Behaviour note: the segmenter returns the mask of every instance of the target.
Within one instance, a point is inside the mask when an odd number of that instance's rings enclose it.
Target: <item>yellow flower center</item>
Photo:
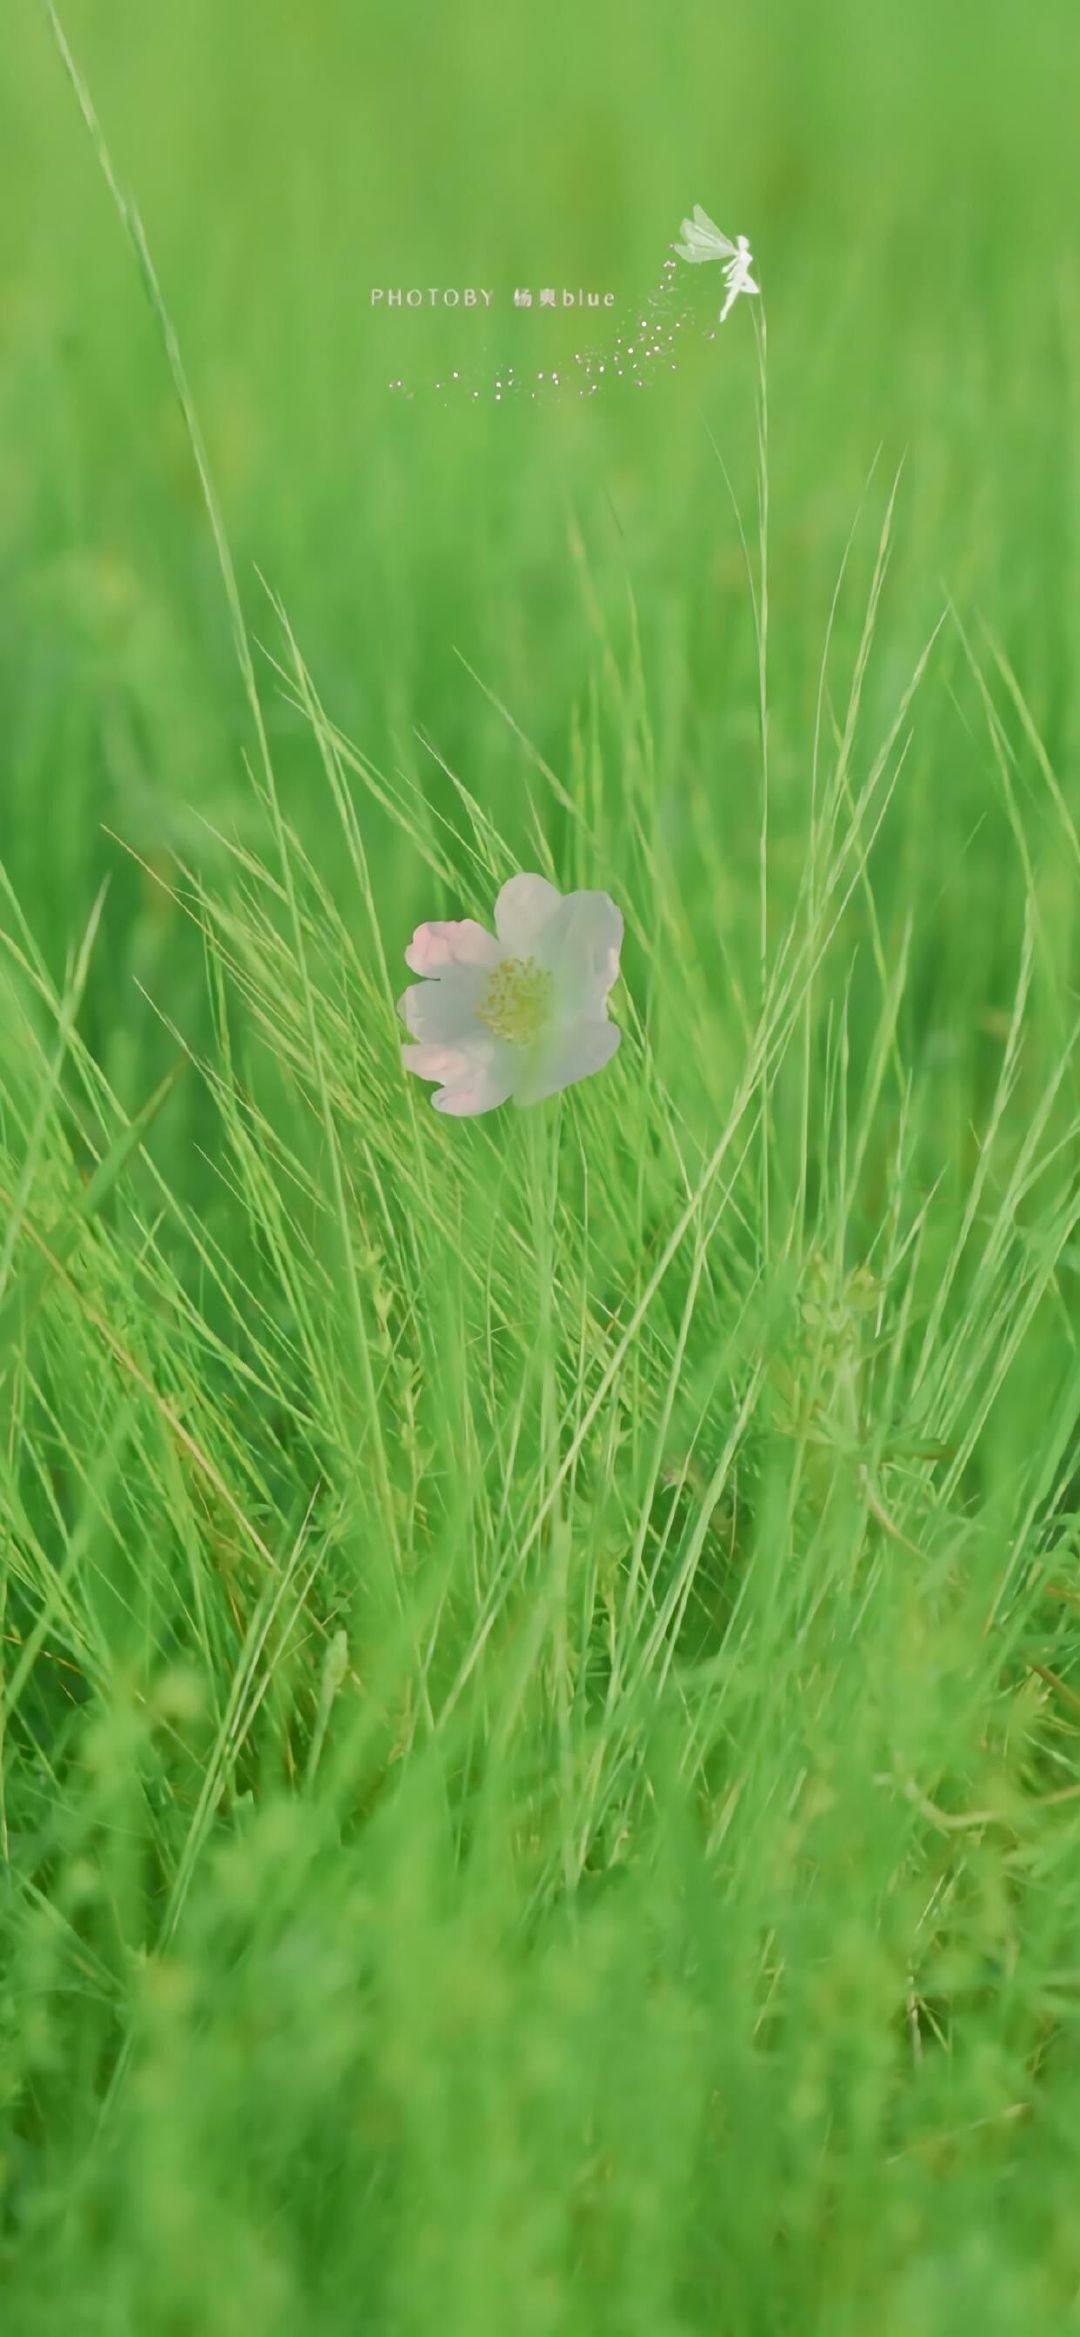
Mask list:
[[[495,1036],[512,1045],[526,1045],[538,1037],[549,1020],[553,982],[551,973],[530,957],[525,959],[506,958],[495,968],[477,1009],[478,1018]]]

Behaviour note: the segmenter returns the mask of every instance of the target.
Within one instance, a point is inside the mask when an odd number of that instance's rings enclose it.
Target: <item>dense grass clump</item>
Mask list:
[[[843,0],[660,25],[623,10],[310,9],[75,7],[67,24],[24,6],[8,33],[3,132],[0,738],[0,2274],[12,2337],[235,2337],[386,2330],[395,2337],[1013,2336],[1073,2326],[1080,2306],[1080,1569],[1075,475],[1080,302],[1066,209],[1079,42],[1072,7],[894,10]],[[447,1124],[399,1067],[403,946],[421,917],[477,915],[520,867],[611,892],[627,918],[615,1064],[537,1111]],[[371,312],[371,283],[612,281],[629,311],[693,200],[752,237],[766,292],[643,397],[618,386],[583,404],[387,398],[387,373],[445,368],[446,321]],[[478,380],[504,356],[505,314],[453,330]]]

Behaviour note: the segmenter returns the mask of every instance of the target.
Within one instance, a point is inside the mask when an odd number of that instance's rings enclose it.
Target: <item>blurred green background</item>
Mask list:
[[[610,285],[631,315],[692,201],[751,235],[766,285],[769,320],[777,786],[802,790],[797,758],[841,550],[876,453],[884,481],[906,459],[898,553],[911,641],[945,590],[985,611],[1026,680],[1052,757],[1075,746],[1077,299],[1073,141],[1080,43],[1073,6],[826,0],[657,12],[602,6],[397,8],[198,1],[170,10],[71,4],[67,25],[124,183],[137,198],[191,379],[253,626],[272,633],[255,566],[283,597],[332,716],[375,759],[423,764],[419,728],[505,809],[515,792],[513,742],[461,673],[459,651],[557,765],[597,657],[567,531],[572,513],[603,578],[635,588],[671,766],[722,762],[733,789],[746,778],[750,748],[730,734],[740,675],[752,657],[741,559],[710,432],[745,502],[752,498],[754,351],[747,303],[719,344],[645,396],[458,411],[423,396],[406,408],[386,395],[391,375],[434,381],[452,349],[490,378],[514,331],[505,305],[517,281]],[[0,711],[6,765],[0,844],[27,906],[47,920],[82,914],[102,868],[117,865],[100,820],[153,851],[193,843],[192,809],[243,822],[242,708],[190,457],[147,304],[39,8],[21,0],[8,13],[0,120],[6,199],[0,219],[0,547],[8,620],[0,650]],[[502,288],[502,327],[371,313],[370,284],[480,283]],[[324,809],[280,705],[273,713],[290,808],[314,837]],[[690,730],[673,668],[692,650]]]

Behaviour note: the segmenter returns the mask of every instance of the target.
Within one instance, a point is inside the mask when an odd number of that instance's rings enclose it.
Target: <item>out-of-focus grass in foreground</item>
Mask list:
[[[163,337],[41,10],[21,0],[5,32],[0,225],[0,1655],[0,2268],[12,2337],[384,2331],[402,2337],[807,2337],[1008,2337],[1077,2325],[1080,2000],[1077,897],[1077,262],[1070,220],[1078,51],[1075,9],[831,1],[652,18],[616,7],[436,8],[72,5],[65,22],[123,185],[134,190],[195,401],[245,614],[264,753]],[[398,1070],[402,946],[422,915],[480,914],[517,866],[610,890],[628,918],[616,1065],[553,1108],[447,1127]],[[371,284],[496,284],[503,321],[453,328],[478,376],[506,356],[514,282],[611,285],[629,315],[693,200],[752,237],[767,295],[767,413],[751,304],[655,389],[541,404],[389,399],[389,375],[437,376],[448,327],[369,308]]]

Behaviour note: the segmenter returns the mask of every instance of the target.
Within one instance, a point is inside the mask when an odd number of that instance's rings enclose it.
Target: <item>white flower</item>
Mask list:
[[[621,913],[605,892],[581,891],[563,895],[541,875],[525,873],[511,878],[501,889],[494,908],[495,936],[473,920],[421,924],[405,954],[410,969],[425,978],[406,990],[397,1007],[414,1042],[402,1046],[403,1065],[422,1078],[441,1083],[432,1100],[436,1110],[458,1117],[486,1112],[512,1097],[518,1105],[534,1104],[602,1068],[615,1053],[622,1033],[607,1017],[607,997],[618,976],[623,924]]]

